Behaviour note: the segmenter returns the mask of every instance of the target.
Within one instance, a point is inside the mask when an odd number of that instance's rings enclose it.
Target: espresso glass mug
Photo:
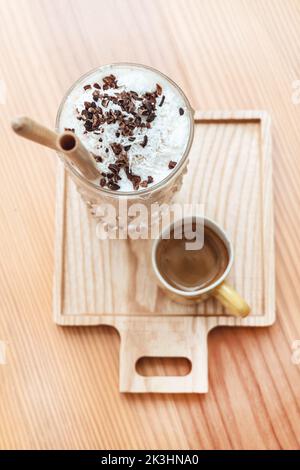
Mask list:
[[[246,317],[250,312],[250,307],[246,302],[231,285],[227,283],[226,279],[232,267],[234,256],[232,244],[225,232],[216,222],[206,217],[191,216],[175,222],[162,230],[159,237],[153,242],[152,255],[152,266],[160,286],[173,300],[189,304],[196,302],[200,302],[212,296],[218,299],[228,311],[231,314],[238,317]],[[176,287],[170,283],[162,273],[157,258],[157,254],[161,241],[167,238],[177,224],[191,224],[196,222],[202,228],[206,227],[212,231],[223,243],[227,251],[225,268],[218,278],[202,288],[191,290],[186,290]],[[205,247],[205,233],[203,241]]]

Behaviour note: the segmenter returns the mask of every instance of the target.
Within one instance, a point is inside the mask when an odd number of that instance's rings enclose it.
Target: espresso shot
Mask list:
[[[198,224],[194,221],[190,226],[190,233],[182,222],[182,237],[178,240],[178,228],[171,230],[169,239],[160,239],[156,253],[156,261],[158,269],[160,273],[167,283],[173,287],[182,291],[189,292],[197,291],[213,284],[224,274],[229,262],[229,254],[224,242],[214,230],[205,224]],[[188,244],[203,237],[203,243],[200,249],[187,249]],[[204,233],[196,233],[200,230],[204,230]]]

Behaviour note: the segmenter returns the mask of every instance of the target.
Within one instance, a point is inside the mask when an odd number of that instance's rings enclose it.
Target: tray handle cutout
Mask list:
[[[145,322],[137,319],[120,329],[121,338],[120,355],[120,391],[130,393],[206,393],[208,389],[207,339],[208,329],[204,318],[187,318],[181,317],[172,323],[168,323],[162,319],[149,320]],[[137,371],[136,366],[139,360],[144,357],[151,358],[187,358],[191,364],[191,370],[187,375],[166,376],[150,376],[140,375]]]
[[[145,377],[150,376],[184,376],[188,375],[191,371],[192,367],[191,361],[187,358],[181,357],[174,358],[162,357],[145,356],[138,359],[136,363],[136,370],[138,374]]]

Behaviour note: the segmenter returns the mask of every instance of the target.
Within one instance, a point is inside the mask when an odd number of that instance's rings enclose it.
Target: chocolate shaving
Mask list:
[[[100,96],[100,92],[97,90],[95,90],[92,95],[94,100],[95,101],[97,102],[98,101]]]
[[[98,128],[101,122],[99,115],[95,114],[94,114],[92,122],[92,126],[94,130],[95,129]]]
[[[64,128],[65,131],[71,132],[75,133],[75,129],[73,128]]]
[[[122,151],[123,148],[121,144],[116,143],[112,143],[114,144],[111,144],[111,147],[115,155],[119,155]]]
[[[85,91],[92,88],[90,84],[88,84],[83,87]]]
[[[161,107],[163,104],[165,100],[165,95],[163,95],[160,102],[158,106]]]
[[[120,169],[116,164],[109,164],[108,167],[111,171],[114,175],[114,173],[118,173]]]
[[[92,121],[88,120],[86,120],[84,124],[84,126],[86,130],[87,132],[88,130],[88,132],[93,130],[93,126]]]
[[[133,142],[138,138],[133,134],[137,129],[151,129],[152,123],[156,118],[156,108],[163,105],[166,96],[161,94],[163,90],[161,84],[156,84],[156,90],[139,94],[133,90],[127,91],[118,90],[118,85],[116,77],[112,74],[103,78],[101,85],[97,82],[92,85],[94,89],[92,94],[93,98],[92,102],[84,101],[84,107],[81,111],[77,110],[78,115],[77,119],[82,121],[85,129],[84,133],[93,132],[96,136],[104,132],[105,126],[112,125],[118,126],[115,132],[116,139],[122,136],[127,138],[129,142]],[[139,175],[133,174],[130,168],[127,153],[131,147],[131,143],[122,145],[116,142],[114,142],[110,145],[116,160],[108,165],[109,173],[103,173],[100,182],[101,187],[107,186],[113,190],[121,189],[118,183],[121,179],[119,172],[123,168],[135,191],[140,187],[145,188],[153,182],[153,176],[148,176],[143,182]],[[148,137],[145,133],[140,144],[144,148],[148,143]],[[98,163],[103,161],[102,157],[93,155],[95,159]],[[117,89],[113,94],[109,94],[105,91],[109,89]],[[177,162],[169,162],[169,168],[173,167]],[[109,148],[104,148],[105,152],[109,154]],[[109,108],[109,103],[113,103],[115,105]],[[89,84],[87,89],[93,88]],[[99,142],[104,141],[100,137]],[[101,148],[101,145],[96,148]]]
[[[118,157],[117,162],[116,162],[119,167],[124,167],[128,166],[128,157],[126,153],[122,151],[120,155]]]
[[[155,119],[156,115],[157,114],[153,113],[151,115],[147,117],[146,121],[149,123],[153,121]]]
[[[180,107],[179,110],[179,114],[182,115],[184,114],[184,112],[183,108]]]
[[[171,169],[175,168],[175,167],[177,163],[177,162],[174,161],[170,161],[168,165],[168,168]]]
[[[140,98],[137,92],[131,90],[130,93],[132,98],[136,100],[139,100]]]
[[[110,88],[118,88],[118,86],[116,78],[113,74],[110,75],[103,78],[103,89],[106,90]]]
[[[109,182],[108,184],[108,188],[115,191],[120,189],[120,186],[117,184],[113,182]]]
[[[125,170],[127,177],[131,182],[135,191],[136,190],[140,187],[139,186],[141,181],[141,177],[132,173],[132,172],[127,165],[125,168]]]
[[[159,97],[162,93],[162,89],[161,85],[157,84],[156,85],[156,92]]]
[[[148,136],[146,135],[144,135],[144,138],[142,143],[140,144],[143,148],[147,145],[148,141]]]
[[[130,179],[133,185],[134,190],[138,190],[139,188],[140,183],[141,181],[141,177],[137,175],[132,175],[131,179]]]

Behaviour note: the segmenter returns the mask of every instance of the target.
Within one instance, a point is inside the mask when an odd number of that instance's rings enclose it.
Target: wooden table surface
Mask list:
[[[100,0],[0,0],[0,152],[1,156],[0,293],[0,343],[2,352],[6,348],[6,364],[0,364],[0,449],[67,449],[162,449],[295,449],[300,445],[300,373],[299,354],[291,348],[300,337],[300,292],[298,284],[300,274],[298,229],[300,222],[300,131],[300,92],[293,89],[300,77],[300,0],[294,0]],[[273,327],[264,329],[215,329],[209,337],[210,392],[206,395],[121,395],[118,390],[118,363],[119,341],[117,333],[109,327],[61,328],[53,323],[51,309],[52,286],[56,158],[50,151],[15,137],[10,130],[10,120],[14,115],[27,114],[52,127],[63,92],[82,74],[95,66],[115,61],[131,61],[151,65],[163,71],[181,85],[196,109],[267,109],[273,118],[273,143],[276,252],[277,320]]]

